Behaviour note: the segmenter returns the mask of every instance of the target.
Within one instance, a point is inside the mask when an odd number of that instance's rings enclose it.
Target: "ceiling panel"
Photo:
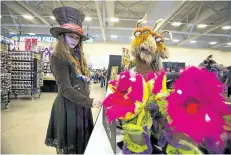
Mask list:
[[[165,41],[166,45],[171,45],[193,47],[206,47],[210,48],[209,42],[214,41],[219,42],[231,42],[231,29],[227,30],[223,30],[220,26],[208,32],[209,29],[213,28],[215,24],[222,23],[222,19],[230,23],[226,22],[225,26],[231,25],[231,18],[230,12],[231,8],[230,2],[226,1],[212,2],[214,1],[185,1],[115,1],[106,6],[105,1],[99,1],[100,9],[100,13],[103,20],[103,28],[106,34],[107,41],[130,43],[131,41],[130,37],[135,27],[137,20],[141,19],[147,12],[148,16],[148,21],[145,25],[152,27],[157,19],[161,18],[166,19],[159,26],[158,31],[169,30],[173,32],[173,39],[178,39],[180,42],[174,42],[170,40]],[[99,19],[97,14],[95,1],[80,1],[74,0],[64,1],[58,0],[60,1],[27,1],[23,3],[27,4],[32,9],[33,9],[39,13],[40,17],[37,17],[34,12],[30,12],[22,6],[22,10],[18,10],[15,8],[11,8],[11,15],[4,3],[6,1],[2,1],[1,6],[1,11],[2,19],[1,17],[2,30],[7,33],[17,29],[15,27],[21,27],[22,33],[28,33],[32,32],[40,34],[49,34],[50,26],[41,21],[41,18],[45,19],[51,25],[56,26],[57,22],[51,19],[52,11],[55,7],[68,6],[77,8],[84,12],[86,16],[93,17],[92,21],[83,23],[84,32],[94,36],[99,36],[94,41],[103,42]],[[32,14],[34,16],[34,20],[29,21],[21,16],[26,13]],[[110,20],[111,16],[117,17],[121,20],[117,23],[110,24]],[[217,46],[217,49],[229,49],[231,48],[225,45]],[[207,28],[197,28],[197,24],[207,24]],[[180,22],[183,24],[177,27],[172,25],[173,22]],[[113,40],[109,35],[116,35],[119,37]],[[194,44],[190,43],[190,39],[198,41]],[[19,5],[19,2],[14,1],[15,5]],[[168,38],[168,35],[164,35],[163,38]],[[11,19],[15,17],[15,22]],[[186,41],[184,43],[180,44],[182,41]],[[192,37],[197,37],[194,39],[190,38]],[[202,9],[199,11],[199,6]]]

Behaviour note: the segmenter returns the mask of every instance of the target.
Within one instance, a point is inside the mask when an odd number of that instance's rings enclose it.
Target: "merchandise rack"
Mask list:
[[[44,73],[45,75],[49,75],[52,74],[50,67],[50,62],[48,61],[44,61],[44,63],[43,67]]]
[[[1,81],[1,109],[7,109],[10,102],[9,96],[10,92],[11,84],[11,63],[8,53],[8,51],[1,51]]]
[[[26,51],[11,51],[8,53],[10,53],[12,64],[12,76],[11,74],[12,80],[12,84],[11,91],[14,98],[15,100],[19,97],[25,97],[30,96],[31,100],[41,96],[41,82],[42,70],[41,68],[42,62],[36,58],[35,59],[35,54],[34,52]]]

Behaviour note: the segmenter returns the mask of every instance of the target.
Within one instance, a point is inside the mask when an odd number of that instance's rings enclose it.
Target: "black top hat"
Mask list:
[[[64,7],[55,8],[52,12],[57,22],[59,23],[60,27],[54,27],[50,29],[50,32],[56,39],[60,34],[65,33],[74,33],[78,34],[81,38],[82,42],[83,41],[90,39],[83,34],[82,23],[84,20],[85,16],[81,11],[71,7],[64,6]]]

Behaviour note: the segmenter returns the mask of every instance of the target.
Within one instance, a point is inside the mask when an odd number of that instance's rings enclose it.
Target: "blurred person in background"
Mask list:
[[[228,74],[227,79],[225,83],[227,84],[228,88],[227,98],[230,99],[231,97],[231,67],[230,65],[228,72],[227,76]]]
[[[93,70],[90,71],[91,80],[94,80],[94,76],[95,74]]]

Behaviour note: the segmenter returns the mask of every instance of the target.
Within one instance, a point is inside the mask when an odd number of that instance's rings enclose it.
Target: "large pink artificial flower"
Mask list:
[[[160,92],[163,88],[163,81],[165,74],[166,76],[165,71],[161,71],[158,75],[155,81],[154,85],[154,89],[152,91],[153,94],[156,94]]]
[[[114,92],[116,93],[111,94],[105,99],[103,104],[106,109],[106,115],[109,122],[111,122],[116,119],[121,117],[125,117],[125,116],[128,112],[133,113],[135,113],[135,106],[134,102],[133,102],[129,99],[125,99],[124,94],[118,92]]]
[[[203,142],[204,139],[208,138],[215,143],[219,141],[222,146],[222,141],[220,137],[223,132],[225,132],[224,125],[227,125],[223,117],[224,115],[231,114],[221,95],[222,91],[222,83],[216,78],[215,74],[199,69],[195,67],[190,67],[180,74],[181,75],[174,85],[174,91],[171,95],[167,97],[168,104],[167,107],[167,111],[172,121],[169,125],[173,128],[174,132],[184,133],[194,140],[195,142],[199,143]]]
[[[136,102],[141,102],[143,101],[144,93],[144,78],[143,80],[142,75],[138,74],[134,77],[131,77],[129,72],[126,71],[121,73],[118,81],[111,81],[109,85],[109,86],[112,85],[113,89],[114,92],[108,96],[107,97],[104,101],[103,104],[106,109],[106,115],[109,122],[111,122],[116,119],[119,118],[124,118],[128,113],[133,114],[135,113]]]

